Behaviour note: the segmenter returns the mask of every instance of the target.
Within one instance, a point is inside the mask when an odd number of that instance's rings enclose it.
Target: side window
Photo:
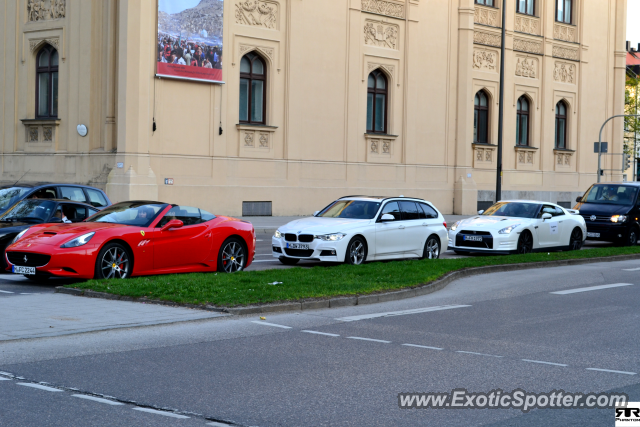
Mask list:
[[[202,222],[200,211],[198,208],[183,206],[173,206],[167,213],[158,224],[158,227],[162,227],[171,220],[177,219],[183,222],[184,226],[194,225]]]
[[[208,212],[201,210],[200,211],[201,217],[201,221],[204,222],[206,222],[216,218],[216,216]]]
[[[87,209],[86,207],[69,204],[61,204],[62,211],[68,220],[74,223],[76,222],[80,222],[84,221],[87,217]]]
[[[543,207],[538,217],[541,218],[544,213],[548,213],[552,215],[554,217],[562,215],[564,215],[564,212],[560,209],[550,205],[543,205]]]
[[[104,207],[108,205],[108,203],[103,194],[99,191],[91,189],[86,189],[87,194],[89,198],[89,202],[92,206],[99,207]]]
[[[55,188],[51,187],[47,187],[49,188],[44,188],[37,191],[32,195],[28,198],[47,199],[55,199],[57,198],[55,190]]]
[[[61,198],[71,200],[73,201],[86,202],[86,198],[84,193],[80,187],[59,187],[60,192],[61,194]]]
[[[419,204],[427,218],[433,219],[438,217],[438,213],[430,206],[426,204]]]
[[[386,214],[390,214],[394,216],[395,220],[397,221],[402,219],[402,216],[400,212],[399,207],[397,202],[389,202],[384,206],[380,215]]]
[[[417,206],[415,202],[405,201],[400,201],[400,207],[404,220],[416,220],[420,219]]]
[[[565,215],[565,212],[559,207],[555,207],[556,213],[555,212],[554,216],[561,216]]]

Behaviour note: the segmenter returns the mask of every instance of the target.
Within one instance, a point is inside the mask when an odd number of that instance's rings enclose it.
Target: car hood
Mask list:
[[[618,205],[608,204],[588,203],[584,203],[580,202],[573,209],[579,210],[581,215],[586,216],[594,215],[598,216],[602,216],[617,215],[626,214],[632,209],[632,205]]]
[[[11,249],[19,249],[22,247],[27,247],[31,244],[60,245],[74,238],[90,232],[98,232],[104,230],[111,230],[115,228],[138,228],[119,224],[103,223],[83,223],[73,224],[60,224],[39,229],[31,234],[19,240]]]
[[[282,233],[305,234],[315,234],[313,235],[341,232],[350,231],[355,228],[357,228],[371,224],[372,220],[355,219],[335,218],[311,217],[292,221],[277,229]]]
[[[9,234],[19,233],[21,231],[34,225],[36,225],[32,223],[16,222],[0,222],[0,238]]]
[[[477,216],[460,221],[457,227],[456,231],[465,230],[488,231],[497,231],[515,224],[520,224],[529,223],[533,219],[525,218],[508,217],[500,216]]]

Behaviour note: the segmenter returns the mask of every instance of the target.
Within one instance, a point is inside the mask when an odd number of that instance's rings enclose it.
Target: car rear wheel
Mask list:
[[[523,231],[520,236],[518,241],[517,250],[517,254],[527,254],[532,252],[533,248],[533,237],[529,231]]]
[[[299,259],[293,258],[283,257],[279,257],[279,260],[282,264],[287,265],[296,265],[299,261]]]
[[[569,246],[570,244],[570,250],[575,250],[573,251],[579,250],[582,248],[583,244],[583,236],[582,232],[579,228],[575,228],[572,232],[570,239]]]
[[[422,259],[439,259],[441,249],[440,245],[440,241],[434,236],[430,236],[427,240],[424,247]]]
[[[130,276],[132,267],[131,256],[127,248],[118,243],[109,243],[102,248],[97,257],[95,269],[95,275],[96,279],[123,279]]]
[[[363,263],[366,259],[367,251],[366,243],[362,237],[356,236],[349,243],[346,253],[345,259],[345,263],[353,265],[359,265]]]
[[[218,271],[221,272],[232,273],[243,270],[247,262],[246,250],[244,244],[239,238],[231,237],[224,241],[218,255]]]

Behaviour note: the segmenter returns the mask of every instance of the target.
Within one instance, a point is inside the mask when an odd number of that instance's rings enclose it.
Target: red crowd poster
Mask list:
[[[156,76],[161,77],[218,83],[222,83],[223,39],[223,12],[224,0],[159,0],[158,5],[157,66]]]

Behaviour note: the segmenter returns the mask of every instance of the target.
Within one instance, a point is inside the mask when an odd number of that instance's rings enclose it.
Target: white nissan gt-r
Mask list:
[[[441,252],[447,250],[447,236],[446,225],[443,215],[431,204],[421,199],[402,197],[389,198],[360,196],[351,196],[339,199],[309,218],[292,221],[278,229],[272,239],[272,254],[284,264],[293,265],[302,259],[332,262],[343,262],[357,265],[365,261],[407,258],[423,258],[434,259],[439,257]]]
[[[495,253],[514,253],[523,254],[536,251],[557,250],[580,250],[588,234],[584,219],[576,210],[565,209],[555,204],[537,201],[523,201],[515,200],[498,202],[485,211],[479,211],[479,215],[454,223],[449,232],[449,248],[461,255],[472,252]]]

